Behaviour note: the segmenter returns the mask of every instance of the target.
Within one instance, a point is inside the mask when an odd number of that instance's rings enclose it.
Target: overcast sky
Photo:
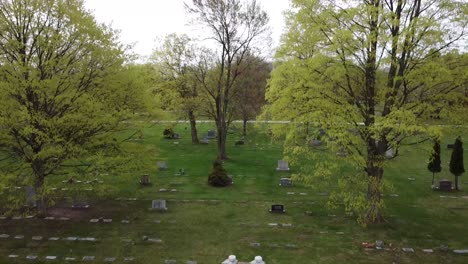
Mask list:
[[[192,0],[85,0],[85,6],[93,12],[98,22],[111,24],[112,28],[121,30],[121,41],[128,44],[135,43],[134,51],[138,54],[145,56],[149,55],[155,46],[155,41],[156,37],[161,37],[172,32],[189,34],[195,30],[193,26],[188,25],[188,19],[185,12],[183,2]],[[289,0],[257,0],[267,12],[270,17],[270,26],[272,30],[273,47],[278,45],[280,37],[284,27],[284,21],[282,12],[289,7]]]

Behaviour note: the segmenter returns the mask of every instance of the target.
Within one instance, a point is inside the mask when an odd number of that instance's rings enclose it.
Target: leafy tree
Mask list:
[[[194,0],[189,4],[185,4],[186,8],[190,14],[194,16],[199,25],[204,26],[210,33],[210,39],[214,41],[216,53],[214,57],[217,61],[210,63],[213,57],[203,56],[200,63],[205,66],[211,66],[198,68],[197,78],[205,91],[205,95],[209,98],[208,103],[209,113],[216,122],[217,130],[217,134],[218,158],[223,160],[228,158],[226,151],[226,140],[228,128],[233,116],[232,98],[235,92],[235,84],[237,79],[240,74],[239,67],[248,52],[251,52],[255,44],[267,31],[268,15],[260,7],[255,0],[243,2],[242,4],[240,0]]]
[[[460,137],[457,137],[456,141],[455,141],[449,165],[450,172],[455,176],[455,189],[458,190],[458,177],[462,175],[465,172],[463,158],[463,142],[462,142]]]
[[[340,191],[335,193],[332,198],[345,201],[345,210],[351,214],[359,214],[359,223],[366,224],[381,222],[384,204],[381,195],[384,184],[384,167],[390,161],[384,154],[391,148],[397,158],[401,146],[415,135],[433,137],[440,136],[440,128],[425,125],[428,118],[436,109],[440,110],[442,119],[455,124],[466,123],[463,107],[467,97],[460,95],[467,83],[467,77],[458,56],[445,56],[454,53],[449,48],[466,34],[468,3],[461,1],[414,1],[392,0],[347,1],[345,6],[334,0],[292,0],[292,9],[287,15],[288,30],[276,55],[277,61],[267,93],[267,99],[271,104],[266,114],[280,120],[292,120],[293,124],[288,127],[287,152],[297,161],[309,158],[315,161],[300,165],[305,171],[295,176],[307,182],[314,181],[309,176],[311,170],[314,177],[330,179],[337,174]],[[311,151],[300,133],[301,124],[310,123],[326,130],[327,147],[332,150],[327,155]],[[356,171],[344,173],[331,173],[335,169],[339,169],[334,153],[339,150],[348,156],[339,158],[352,165]],[[438,52],[443,56],[433,56]]]
[[[196,58],[195,54],[196,50],[195,46],[191,44],[191,40],[188,36],[184,35],[179,36],[175,34],[170,34],[165,37],[160,47],[156,48],[152,56],[152,61],[158,66],[157,68],[160,73],[163,80],[158,84],[165,88],[164,96],[170,96],[168,89],[177,91],[178,97],[171,97],[171,105],[179,110],[181,106],[183,111],[187,113],[188,118],[190,122],[192,142],[194,145],[199,143],[197,132],[195,112],[198,104],[197,98],[198,94],[197,87],[197,83],[193,73]]]
[[[248,120],[255,119],[255,117],[261,113],[262,108],[265,104],[265,91],[267,83],[267,79],[270,77],[271,65],[258,57],[252,56],[247,56],[241,65],[240,70],[241,73],[235,85],[236,86],[235,91],[234,103],[236,114],[236,118],[240,118],[243,122],[243,137],[245,138],[247,133],[246,126]]]
[[[97,24],[93,17],[83,6],[83,2],[79,0],[10,0],[1,2],[0,9],[0,96],[4,102],[0,105],[0,148],[11,154],[9,158],[13,160],[17,180],[34,186],[37,197],[38,214],[45,215],[47,208],[47,192],[45,187],[46,179],[64,166],[65,162],[108,149],[114,149],[115,142],[111,136],[111,132],[119,128],[132,106],[121,101],[122,97],[132,97],[125,86],[116,84],[112,79],[123,71],[122,64],[125,60],[123,49],[116,41],[116,33],[106,26]]]
[[[434,176],[436,172],[440,172],[442,170],[441,163],[440,150],[440,144],[439,140],[435,140],[432,153],[429,161],[428,168],[429,171],[433,172],[432,185],[434,185]]]

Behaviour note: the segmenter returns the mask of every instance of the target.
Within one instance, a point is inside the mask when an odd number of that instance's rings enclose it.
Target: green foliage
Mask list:
[[[441,165],[440,148],[440,144],[439,140],[435,140],[432,153],[431,154],[428,165],[427,167],[429,171],[433,172],[432,186],[433,184],[434,186],[434,173],[439,172],[441,172],[442,168]]]
[[[462,142],[460,137],[457,137],[456,141],[455,139],[454,147],[452,152],[450,161],[449,165],[450,171],[453,175],[458,176],[462,175],[465,172],[463,160],[463,142]]]
[[[428,165],[428,170],[432,172],[440,172],[442,169],[441,165],[440,150],[440,143],[437,139],[434,143],[433,150],[431,154]]]
[[[449,165],[449,169],[451,173],[455,176],[455,189],[458,190],[458,177],[462,175],[465,171],[464,167],[463,154],[463,143],[460,136],[455,141],[453,150],[451,156]]]
[[[126,70],[122,65],[126,59],[124,50],[117,40],[116,32],[104,25],[96,23],[91,13],[85,10],[82,1],[76,0],[13,0],[1,2],[0,8],[0,97],[4,100],[0,107],[0,148],[8,153],[12,153],[9,158],[14,161],[6,173],[15,173],[18,178],[23,177],[25,182],[34,186],[40,203],[39,210],[44,210],[47,193],[44,187],[45,178],[58,172],[68,161],[117,149],[117,144],[111,133],[121,130],[126,124],[121,122],[129,117],[132,112],[142,110],[135,92],[141,83],[135,83],[129,72],[130,65]]]
[[[317,170],[301,163],[302,170],[295,176],[311,184],[326,179],[335,182],[348,181],[359,188],[348,188],[349,184],[339,184],[345,191],[336,194],[356,215],[362,215],[369,223],[381,221],[380,209],[383,205],[379,194],[385,189],[384,170],[393,159],[386,158],[386,152],[391,150],[398,156],[400,147],[417,136],[422,139],[440,137],[441,127],[427,125],[433,113],[438,112],[446,124],[467,124],[464,91],[468,82],[466,71],[466,55],[453,50],[447,50],[447,46],[461,38],[467,25],[467,3],[446,1],[427,2],[415,1],[407,5],[400,1],[348,1],[345,7],[338,5],[333,1],[303,0],[292,0],[292,11],[287,13],[287,31],[276,54],[277,61],[270,80],[266,98],[271,104],[267,107],[263,116],[270,116],[275,120],[290,120],[293,124],[277,131],[286,137],[285,151],[292,163],[302,161],[304,156],[313,161]],[[327,135],[321,138],[329,152],[323,155],[323,149],[310,147],[309,142],[318,136],[305,133],[303,124],[311,124],[315,129],[324,128]],[[351,166],[355,170],[349,175],[336,176],[341,166]],[[330,170],[326,164],[334,164],[336,159],[340,159],[340,166],[332,166]],[[339,158],[334,153],[341,153]]]
[[[208,181],[209,185],[216,187],[223,187],[227,186],[231,184],[231,180],[228,176],[226,171],[223,167],[223,163],[219,160],[215,160],[213,163],[213,167],[212,171],[209,175],[208,177]]]

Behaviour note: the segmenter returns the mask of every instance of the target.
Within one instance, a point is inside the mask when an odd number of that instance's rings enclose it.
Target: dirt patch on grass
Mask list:
[[[48,215],[51,216],[58,218],[60,217],[64,217],[69,218],[73,220],[81,220],[85,218],[89,218],[89,211],[86,209],[76,209],[61,207],[54,207],[48,209]]]

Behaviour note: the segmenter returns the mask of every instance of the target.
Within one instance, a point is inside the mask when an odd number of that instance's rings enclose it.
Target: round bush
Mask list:
[[[230,185],[232,181],[231,180],[228,176],[226,171],[223,167],[221,161],[217,160],[213,162],[213,169],[211,173],[209,174],[208,178],[208,182],[211,186],[220,187],[224,187]]]

